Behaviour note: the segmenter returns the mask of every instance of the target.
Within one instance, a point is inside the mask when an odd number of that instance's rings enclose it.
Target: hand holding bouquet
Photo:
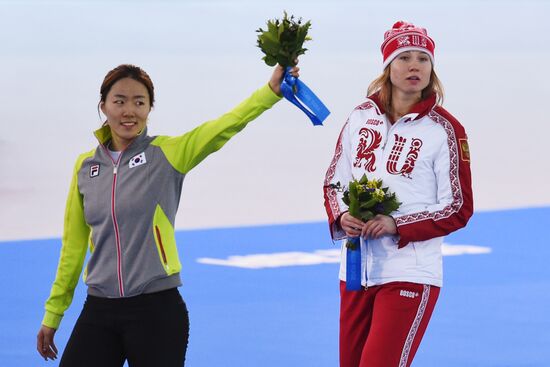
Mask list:
[[[399,208],[401,203],[397,200],[395,193],[390,192],[387,187],[382,187],[382,180],[368,180],[365,174],[358,180],[354,180],[350,181],[348,187],[342,188],[340,182],[332,186],[343,191],[343,201],[348,207],[348,211],[350,215],[365,222],[373,218],[378,214],[388,215]],[[356,245],[356,241],[351,241],[347,240],[346,247],[354,249]]]
[[[307,34],[311,25],[310,21],[303,23],[301,18],[296,19],[293,15],[289,17],[285,11],[284,16],[282,20],[276,19],[267,21],[267,31],[260,28],[256,31],[258,33],[257,45],[265,55],[262,59],[269,66],[281,65],[286,71],[280,87],[283,96],[306,114],[310,119],[314,125],[321,125],[330,113],[328,109],[309,87],[297,77],[292,76],[289,71],[297,65],[298,57],[306,52],[307,49],[303,47],[304,42],[312,39]]]

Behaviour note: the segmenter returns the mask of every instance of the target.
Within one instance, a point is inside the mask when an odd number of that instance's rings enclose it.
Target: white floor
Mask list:
[[[57,237],[61,234],[65,199],[74,161],[78,153],[91,149],[95,144],[91,132],[101,124],[97,111],[98,91],[105,72],[121,63],[136,63],[149,72],[155,83],[158,101],[150,120],[150,134],[177,135],[228,110],[269,79],[270,69],[262,64],[260,51],[255,47],[256,32],[268,18],[281,17],[283,9],[313,21],[308,53],[300,60],[302,79],[319,95],[332,111],[324,127],[313,127],[302,113],[283,100],[187,176],[176,227],[192,228],[316,221],[325,219],[321,186],[340,129],[351,109],[362,102],[369,82],[381,72],[380,42],[384,31],[400,18],[425,26],[436,42],[436,69],[446,88],[445,107],[463,123],[469,133],[477,210],[550,205],[550,166],[546,158],[550,129],[546,108],[550,95],[547,62],[550,55],[550,36],[546,28],[550,3],[539,1],[398,1],[375,2],[345,1],[234,1],[137,1],[0,1],[0,128],[0,240]]]

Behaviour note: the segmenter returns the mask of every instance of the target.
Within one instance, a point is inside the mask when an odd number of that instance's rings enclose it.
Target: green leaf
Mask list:
[[[398,209],[401,204],[397,199],[395,193],[390,192],[388,188],[383,186],[382,180],[375,180],[369,181],[365,174],[358,180],[354,180],[350,181],[348,187],[343,194],[343,201],[348,206],[349,214],[365,222],[372,219],[375,215],[380,214],[388,215]],[[383,200],[379,203],[380,197],[375,197],[368,187],[372,187],[373,184],[385,193]]]
[[[306,35],[311,25],[310,20],[302,24],[302,18],[297,19],[292,15],[289,17],[285,10],[282,20],[276,19],[266,21],[267,26],[267,30],[260,28],[256,31],[258,33],[258,40],[257,45],[266,56],[262,59],[271,66],[274,58],[282,67],[292,66],[296,65],[295,59],[299,56],[304,54],[308,49],[303,48],[303,43],[312,39]]]
[[[266,55],[276,55],[279,51],[279,46],[277,42],[272,40],[271,39],[266,37],[264,39],[260,41],[259,39],[258,43],[259,42],[258,48],[259,47],[263,50]]]
[[[374,213],[371,211],[364,211],[363,213],[362,211],[361,218],[359,218],[365,222],[366,222],[374,217]]]
[[[269,55],[265,55],[263,59],[267,65],[271,66],[275,66],[277,64],[277,60],[271,56]]]
[[[370,209],[376,205],[377,204],[377,200],[374,198],[372,198],[367,201],[363,202],[360,203],[360,208],[365,209]]]

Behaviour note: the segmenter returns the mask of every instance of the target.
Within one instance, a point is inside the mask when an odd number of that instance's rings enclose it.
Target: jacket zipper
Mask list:
[[[128,147],[121,151],[119,156],[116,162],[113,160],[107,147],[102,144],[103,147],[108,156],[110,157],[113,164],[113,177],[111,195],[111,212],[113,224],[115,235],[115,242],[117,257],[117,278],[119,290],[119,297],[124,297],[125,296],[123,280],[122,267],[122,254],[120,236],[119,228],[117,219],[116,214],[116,191],[117,173],[120,161],[124,152]]]
[[[119,289],[119,293],[120,297],[124,297],[124,291],[122,271],[122,258],[120,237],[118,223],[115,210],[116,208],[116,186],[118,166],[122,152],[117,162],[115,163],[113,171],[113,177],[111,201],[111,211],[115,235],[117,255],[117,274]]]
[[[161,252],[161,254],[164,265],[167,265],[167,260],[160,232],[159,228],[156,224],[155,226],[155,230],[158,242]]]

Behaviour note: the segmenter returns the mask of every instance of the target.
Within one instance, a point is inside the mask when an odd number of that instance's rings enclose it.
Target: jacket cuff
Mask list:
[[[260,88],[257,92],[260,99],[270,106],[272,106],[283,98],[283,97],[278,95],[273,91],[269,85],[269,83],[267,83],[267,84]]]
[[[341,240],[346,238],[347,236],[345,232],[338,226],[337,227],[336,223],[333,223],[330,229],[333,241],[334,240]]]
[[[397,226],[397,231],[396,240],[398,245],[398,249],[400,249],[406,246],[410,241],[407,237],[401,227]]]
[[[49,328],[58,329],[59,326],[63,317],[63,315],[59,315],[51,312],[50,311],[46,311],[43,318],[42,323],[42,325],[49,327]]]
[[[345,211],[340,214],[335,221],[330,224],[330,228],[331,236],[333,240],[341,240],[347,238],[347,236],[345,232],[342,228],[340,224],[340,221],[343,214],[347,212],[348,211]]]

